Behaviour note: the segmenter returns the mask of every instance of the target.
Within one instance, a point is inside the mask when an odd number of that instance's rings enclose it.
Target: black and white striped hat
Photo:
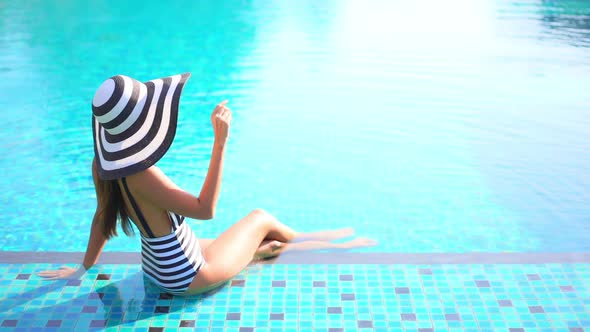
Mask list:
[[[182,89],[191,73],[186,73],[157,79],[143,83],[129,77],[121,75],[114,76],[104,81],[95,94],[92,102],[94,147],[99,177],[104,180],[111,180],[127,176],[144,170],[155,164],[168,150],[174,138],[177,124],[179,101]]]

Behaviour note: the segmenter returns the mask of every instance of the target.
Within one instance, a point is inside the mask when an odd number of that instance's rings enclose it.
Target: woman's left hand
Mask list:
[[[36,273],[40,277],[47,280],[66,279],[78,279],[86,273],[86,269],[82,266],[77,269],[65,266],[57,270],[47,270]]]

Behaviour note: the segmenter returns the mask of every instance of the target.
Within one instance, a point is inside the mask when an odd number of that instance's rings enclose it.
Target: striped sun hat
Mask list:
[[[94,147],[99,177],[104,180],[112,180],[127,176],[144,170],[155,164],[166,152],[172,143],[176,131],[179,101],[182,89],[191,73],[186,73],[157,79],[143,83],[129,77],[121,75],[113,76],[102,83],[95,94],[92,102]]]

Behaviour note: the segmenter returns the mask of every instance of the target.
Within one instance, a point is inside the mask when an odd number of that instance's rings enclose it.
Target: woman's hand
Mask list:
[[[78,279],[86,273],[86,269],[82,266],[77,269],[65,266],[57,270],[47,270],[36,273],[40,277],[47,280],[66,279]]]
[[[211,119],[214,131],[215,138],[215,142],[223,146],[227,141],[229,137],[229,129],[232,117],[232,113],[230,109],[226,107],[228,101],[226,100],[216,106],[211,116]]]

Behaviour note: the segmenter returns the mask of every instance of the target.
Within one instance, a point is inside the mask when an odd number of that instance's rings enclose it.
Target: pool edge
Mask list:
[[[263,261],[264,264],[385,264],[389,265],[402,264],[538,264],[561,263],[590,263],[590,252],[554,253],[475,252],[469,253],[370,253],[348,252],[320,252],[311,254],[307,253],[291,253],[282,255],[275,259]],[[84,256],[84,252],[22,252],[0,251],[0,264],[57,263],[78,263],[82,261]],[[141,256],[139,252],[103,252],[99,260],[98,264],[141,264]]]

